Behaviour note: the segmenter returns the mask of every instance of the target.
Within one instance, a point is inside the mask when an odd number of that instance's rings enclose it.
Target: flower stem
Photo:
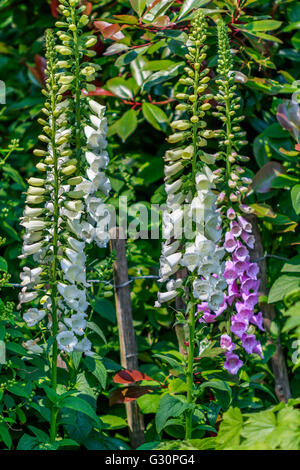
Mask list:
[[[226,82],[225,95],[225,101],[226,123],[226,141],[228,141],[226,148],[226,178],[227,182],[230,178],[231,174],[231,165],[229,159],[230,156],[232,152],[232,144],[230,135],[231,133],[231,124],[230,105],[229,90],[229,86],[228,82]]]
[[[188,367],[186,376],[187,382],[187,402],[191,405],[193,402],[193,385],[194,387],[193,378],[194,353],[195,338],[194,340],[195,330],[195,321],[196,323],[195,314],[195,306],[193,303],[189,311],[189,342],[188,363]],[[186,415],[186,429],[185,438],[190,439],[192,435],[192,425],[193,409],[188,409]]]
[[[76,27],[73,31],[74,57],[74,72],[75,94],[74,98],[75,116],[75,147],[76,157],[80,163],[81,151],[81,102],[80,104],[81,96],[81,85],[80,68],[79,45],[79,40],[78,36],[77,25],[76,11],[74,7],[71,10],[71,14],[72,22]]]
[[[51,387],[56,393],[57,385],[57,366],[58,348],[56,338],[58,331],[57,304],[57,282],[58,262],[57,258],[58,254],[58,230],[59,208],[59,181],[58,158],[55,139],[56,137],[56,119],[54,115],[57,103],[55,88],[55,78],[54,61],[53,56],[50,51],[49,58],[49,62],[50,82],[51,86],[50,90],[51,96],[51,145],[53,157],[54,190],[53,193],[53,252],[51,270],[51,300],[52,334],[53,338],[51,372]],[[50,437],[51,441],[55,441],[56,435],[56,425],[57,409],[53,403],[51,407],[50,430]]]
[[[195,183],[196,170],[197,156],[197,140],[198,124],[197,122],[193,124],[193,135],[192,133],[194,151],[192,165],[192,174],[193,182]],[[196,66],[195,70],[194,81],[194,95],[198,95],[199,70]],[[193,113],[192,111],[193,116],[197,116],[198,104],[198,100],[196,100],[193,104]],[[197,45],[195,59],[195,63],[198,63],[199,53],[199,48]]]

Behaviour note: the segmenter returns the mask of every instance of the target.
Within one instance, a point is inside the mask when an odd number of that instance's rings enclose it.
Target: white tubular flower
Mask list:
[[[70,308],[74,310],[78,313],[85,313],[88,307],[88,304],[86,300],[86,294],[84,290],[79,289],[74,285],[70,285],[59,283],[58,286],[58,290],[62,297],[64,301]]]
[[[32,287],[40,281],[40,274],[42,273],[43,269],[39,267],[32,269],[28,268],[30,267],[25,266],[24,268],[23,266],[23,271],[20,275],[21,281],[21,285],[23,286]]]
[[[27,291],[27,287],[23,287],[25,288],[22,288],[20,293],[19,294],[19,300],[20,304],[30,302],[38,297],[38,292],[34,291],[30,292]]]
[[[193,283],[193,296],[197,299],[202,300],[200,301],[205,301],[209,300],[211,293],[211,286],[209,281],[207,280],[195,280]]]
[[[42,242],[39,242],[28,245],[26,244],[23,244],[22,251],[22,255],[19,256],[19,258],[24,258],[28,256],[38,252],[42,247]]]
[[[79,336],[80,336],[84,335],[85,327],[86,329],[87,322],[85,319],[86,314],[77,314],[73,315],[69,318],[65,318],[65,323],[73,332]]]
[[[83,337],[87,323],[85,319],[89,304],[87,300],[86,259],[85,251],[88,244],[94,242],[101,247],[105,247],[109,241],[108,230],[110,215],[103,200],[96,194],[101,191],[104,197],[108,195],[111,189],[110,182],[105,173],[109,160],[106,136],[108,127],[105,115],[105,107],[81,94],[79,102],[74,93],[74,76],[72,70],[64,71],[65,64],[59,64],[57,53],[75,55],[72,47],[57,46],[52,32],[48,30],[46,36],[47,77],[45,87],[47,99],[43,111],[45,118],[41,120],[44,131],[39,137],[45,148],[34,150],[35,155],[42,158],[36,166],[42,177],[31,177],[28,181],[29,185],[26,196],[26,204],[21,222],[25,232],[21,258],[32,256],[35,263],[33,269],[25,266],[21,275],[21,283],[23,287],[19,295],[20,304],[34,304],[28,305],[23,317],[28,326],[35,326],[47,313],[52,334],[56,336],[56,327],[59,323],[59,332],[56,338],[60,350],[71,353],[78,344],[78,350],[91,355],[91,342]],[[89,89],[83,74],[78,77],[80,89],[84,90]],[[73,8],[76,2],[72,0],[63,12]],[[82,23],[72,25],[81,32]],[[63,93],[70,89],[69,98],[64,98]]]
[[[74,348],[75,351],[82,352],[87,356],[91,356],[95,354],[91,351],[91,347],[92,345],[90,341],[89,341],[87,337],[85,337],[79,342],[78,342]]]
[[[72,263],[68,260],[64,258],[61,261],[61,266],[64,273],[64,278],[70,282],[73,283],[77,282],[85,286],[87,286],[85,268],[83,268],[82,264],[74,264]]]
[[[177,291],[175,290],[171,290],[163,293],[159,292],[158,295],[158,301],[160,304],[171,300],[174,299],[177,295]]]
[[[40,310],[36,308],[30,308],[25,314],[24,312],[23,318],[26,323],[28,327],[30,327],[34,326],[43,319],[46,315],[46,310]]]
[[[43,352],[43,348],[37,344],[37,341],[39,340],[29,340],[27,341],[22,343],[22,346],[30,352],[34,354],[39,354]]]
[[[61,332],[57,334],[56,338],[59,349],[65,352],[69,353],[73,351],[75,347],[78,343],[78,341],[76,337],[72,331],[61,331]]]

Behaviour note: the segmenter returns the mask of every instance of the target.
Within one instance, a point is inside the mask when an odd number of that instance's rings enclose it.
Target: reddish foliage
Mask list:
[[[155,380],[145,374],[137,370],[133,370],[127,369],[126,370],[122,370],[120,371],[114,376],[113,381],[116,383],[125,384],[129,384],[138,382],[144,380],[152,381]]]
[[[40,55],[36,54],[34,57],[35,65],[35,67],[31,67],[29,66],[30,71],[41,85],[44,85],[46,78],[45,70],[46,68],[46,59]]]
[[[94,21],[94,25],[96,29],[100,30],[101,34],[102,34],[104,39],[110,39],[116,41],[120,40],[124,38],[124,34],[121,32],[121,28],[119,24],[113,24],[103,21]]]
[[[89,92],[83,91],[83,93],[87,96],[116,96],[113,93],[100,87],[95,87],[97,88],[93,91],[87,91]]]
[[[109,405],[111,406],[115,404],[119,404],[126,403],[133,401],[134,401],[141,396],[152,392],[153,391],[153,387],[141,386],[129,386],[131,387],[114,390],[110,395],[109,398]]]
[[[295,145],[295,150],[299,151],[300,153],[300,144],[299,143]]]
[[[59,15],[58,12],[59,1],[57,0],[51,0],[50,9],[51,7],[51,13],[53,17],[58,18]]]

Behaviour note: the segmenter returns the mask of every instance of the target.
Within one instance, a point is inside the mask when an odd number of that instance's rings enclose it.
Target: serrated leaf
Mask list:
[[[183,414],[186,410],[190,408],[190,404],[186,401],[185,397],[174,396],[167,394],[161,397],[158,408],[155,418],[156,428],[159,434],[165,426],[169,417],[177,417]]]
[[[300,287],[300,276],[296,276],[284,275],[278,278],[272,286],[269,293],[268,300],[269,303],[273,303],[281,300],[290,292]]]
[[[99,419],[95,412],[89,403],[81,398],[77,396],[71,396],[64,398],[59,402],[59,406],[75,410],[85,414],[98,423],[99,423]]]

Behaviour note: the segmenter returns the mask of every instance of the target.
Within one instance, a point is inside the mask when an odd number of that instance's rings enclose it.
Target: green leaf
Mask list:
[[[152,87],[159,84],[171,79],[177,76],[181,70],[185,63],[181,62],[171,67],[166,70],[159,71],[152,74],[146,79],[143,85],[143,91],[148,92],[149,92]]]
[[[146,0],[130,0],[130,3],[133,9],[138,15],[140,17],[141,17],[146,5]]]
[[[158,433],[162,431],[169,417],[178,417],[187,410],[190,406],[185,399],[185,397],[174,396],[167,394],[163,395],[160,401],[155,419],[156,427]]]
[[[166,131],[168,124],[168,118],[164,111],[160,108],[151,103],[143,103],[142,108],[143,114],[145,118],[152,126],[158,130],[161,130]]]
[[[220,426],[217,438],[216,437],[217,449],[224,449],[229,447],[233,447],[240,444],[240,436],[243,426],[243,417],[241,411],[237,408],[230,408],[223,416],[223,420]]]
[[[87,327],[93,331],[102,339],[105,344],[107,344],[107,342],[103,332],[101,329],[96,323],[92,322],[87,322]]]
[[[38,441],[36,437],[31,436],[25,433],[20,439],[17,446],[17,450],[32,450],[38,445]]]
[[[64,398],[59,402],[59,406],[75,410],[81,412],[85,414],[91,418],[96,422],[99,424],[99,419],[95,412],[89,403],[81,398],[77,396],[75,396],[69,397],[71,396]]]
[[[17,170],[8,164],[6,164],[2,166],[3,171],[8,175],[9,175],[12,180],[21,186],[21,187],[26,188],[26,185],[23,179]]]
[[[299,30],[296,34],[295,33],[291,39],[291,41],[295,49],[300,50],[300,32]]]
[[[260,32],[269,31],[277,29],[281,26],[282,22],[281,21],[273,20],[262,20],[260,21],[255,21],[247,24],[243,24],[240,28],[240,29],[255,33],[256,32]]]
[[[292,204],[295,211],[297,215],[300,214],[300,184],[298,184],[292,187],[291,194]]]
[[[137,114],[135,110],[131,109],[126,112],[114,125],[115,132],[119,135],[123,142],[134,132],[137,126]]]
[[[110,322],[114,324],[116,323],[116,319],[115,310],[113,304],[108,300],[104,298],[101,298],[96,300],[96,301],[92,306],[94,311],[96,312],[102,317]]]
[[[4,423],[0,423],[0,437],[1,439],[9,449],[11,448],[12,444],[12,439],[9,432],[7,425]]]
[[[114,77],[106,82],[106,86],[108,89],[110,91],[120,98],[128,100],[133,99],[133,92],[130,85],[130,82],[121,77]]]
[[[300,276],[283,275],[278,278],[272,286],[270,290],[268,298],[268,302],[271,303],[277,302],[283,299],[287,294],[293,290],[295,290],[300,287]]]
[[[5,220],[2,220],[1,223],[1,229],[3,229],[13,240],[20,241],[20,238],[18,234],[15,229],[8,224]]]
[[[8,270],[8,266],[6,260],[4,258],[0,257],[0,271],[2,271],[7,272]]]
[[[106,387],[107,377],[107,373],[106,369],[102,363],[98,360],[97,360],[92,357],[86,357],[84,361],[88,368],[91,373],[96,377],[100,384],[103,389],[107,388]]]
[[[159,405],[159,403],[161,396],[157,394],[152,393],[150,394],[146,394],[138,398],[137,401],[139,408],[143,414],[152,413],[156,413]]]
[[[276,419],[275,414],[271,411],[261,411],[263,412],[254,413],[248,420],[245,424],[241,434],[247,439],[247,445],[255,442],[263,442],[268,435],[275,429],[276,425]]]
[[[103,424],[103,429],[108,430],[113,430],[127,428],[127,423],[125,419],[121,417],[114,415],[109,415],[107,414],[101,417],[101,421]]]
[[[183,4],[179,13],[178,20],[195,8],[199,8],[207,4],[211,0],[185,0]]]

